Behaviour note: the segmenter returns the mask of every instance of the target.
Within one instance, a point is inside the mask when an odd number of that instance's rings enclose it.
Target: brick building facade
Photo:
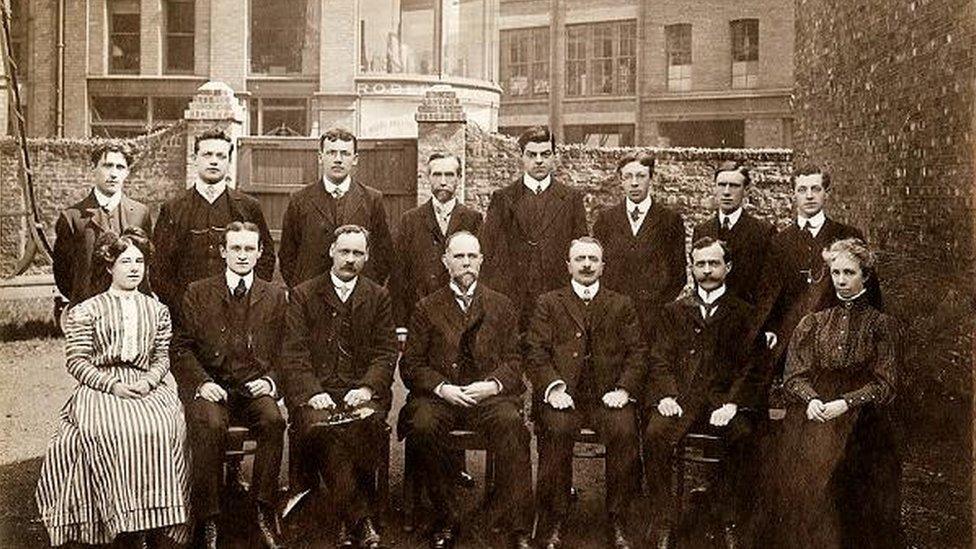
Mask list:
[[[503,90],[499,127],[512,135],[527,126],[548,122],[553,98],[560,97],[562,124],[566,141],[596,145],[694,146],[705,147],[790,147],[792,143],[792,115],[790,101],[793,85],[793,3],[776,0],[745,0],[740,2],[675,0],[653,2],[649,0],[601,1],[559,0],[556,17],[550,15],[551,0],[505,1],[501,5],[500,83]],[[558,27],[559,38],[552,40],[549,34],[552,23]],[[558,55],[551,55],[554,44],[558,44]]]

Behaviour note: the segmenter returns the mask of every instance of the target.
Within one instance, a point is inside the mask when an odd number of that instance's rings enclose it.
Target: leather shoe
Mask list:
[[[431,537],[430,544],[431,549],[451,549],[455,546],[456,540],[456,532],[454,528],[450,527],[446,527],[435,530]]]
[[[724,533],[725,549],[738,549],[740,546],[736,525],[733,523],[728,523],[724,529]]]
[[[204,547],[207,549],[217,549],[218,530],[217,525],[214,519],[206,519],[203,524],[203,529]]]
[[[626,535],[626,529],[621,521],[617,520],[612,521],[611,546],[615,549],[631,549],[631,544]]]
[[[670,549],[671,545],[671,530],[667,527],[653,530],[653,531],[651,540],[655,549]]]
[[[512,546],[515,549],[533,549],[533,548],[529,534],[524,532],[517,532],[513,535]]]
[[[285,545],[280,538],[280,530],[276,514],[272,509],[268,509],[264,506],[259,504],[256,511],[256,520],[260,539],[266,549],[284,549]]]
[[[549,534],[545,541],[544,549],[561,549],[562,545],[561,532],[562,526],[562,522],[555,522],[552,526]]]
[[[359,547],[363,549],[378,549],[382,547],[382,542],[381,537],[374,525],[370,517],[366,517],[361,520],[359,531]]]
[[[347,524],[343,521],[339,529],[336,545],[337,549],[349,549],[354,548],[355,544]]]

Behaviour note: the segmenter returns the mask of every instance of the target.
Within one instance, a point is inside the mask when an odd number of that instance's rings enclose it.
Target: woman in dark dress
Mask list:
[[[842,491],[849,482],[847,460],[860,438],[872,436],[870,431],[855,428],[861,415],[884,407],[893,400],[900,352],[900,330],[896,320],[873,307],[865,291],[865,283],[873,274],[874,258],[860,239],[845,239],[832,244],[824,253],[838,301],[836,305],[804,317],[796,329],[790,343],[784,377],[784,387],[791,401],[786,419],[770,464],[772,483],[768,496],[770,523],[766,529],[775,531],[778,546],[826,549],[859,545],[846,525],[845,515],[859,512],[843,502]],[[873,531],[869,535],[882,542],[878,546],[894,543],[885,532]]]

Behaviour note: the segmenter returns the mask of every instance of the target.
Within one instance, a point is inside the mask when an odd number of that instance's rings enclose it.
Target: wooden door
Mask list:
[[[358,142],[358,163],[353,176],[382,192],[389,227],[395,238],[397,233],[400,217],[403,213],[417,205],[417,141],[409,139],[363,140]]]

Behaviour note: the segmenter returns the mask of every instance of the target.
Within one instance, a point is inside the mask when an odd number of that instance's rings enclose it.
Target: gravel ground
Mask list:
[[[0,374],[4,381],[0,386],[0,511],[0,548],[46,547],[46,534],[36,518],[33,491],[45,446],[54,430],[58,412],[75,384],[63,367],[63,340],[51,337],[0,343]],[[968,441],[935,433],[925,429],[906,437],[903,520],[910,544],[915,547],[969,547],[971,527],[969,506],[971,457]],[[602,460],[577,460],[575,472],[580,498],[569,528],[572,532],[568,541],[572,547],[604,547],[601,512],[603,495]],[[480,520],[482,453],[469,454],[470,469],[479,483],[465,500],[465,512],[473,525],[464,532],[464,547],[500,546],[502,539],[486,529]],[[290,532],[296,537],[292,547],[332,547],[333,536],[330,528],[315,528],[317,520],[307,519],[291,525]],[[391,513],[385,530],[389,541],[397,547],[426,547],[421,536],[402,532],[399,513]],[[391,459],[393,509],[399,509],[402,465],[402,446],[394,444]],[[249,547],[243,540],[230,539],[227,547]],[[969,421],[967,409],[960,411],[960,421]],[[396,398],[402,402],[402,388],[397,385]],[[708,546],[704,539],[693,545]]]

